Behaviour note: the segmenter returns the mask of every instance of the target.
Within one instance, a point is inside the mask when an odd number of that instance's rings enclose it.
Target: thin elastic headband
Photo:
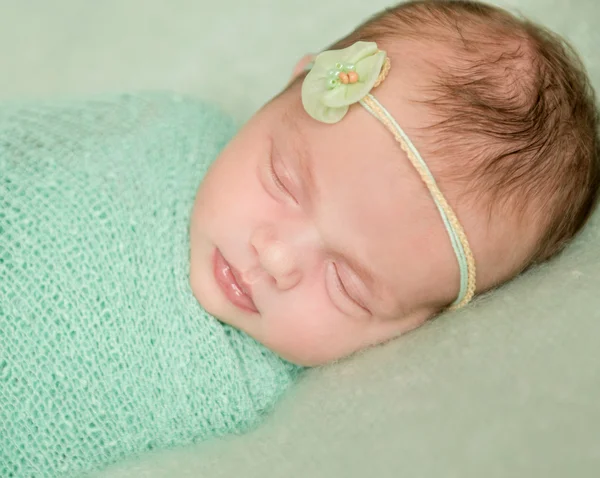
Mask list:
[[[316,120],[326,123],[336,123],[344,117],[352,104],[359,103],[390,131],[405,153],[427,187],[439,212],[447,231],[460,268],[460,285],[458,297],[449,308],[458,309],[469,303],[475,294],[476,284],[476,271],[475,262],[465,232],[457,217],[441,192],[430,170],[414,145],[393,117],[370,92],[384,81],[391,67],[391,63],[385,52],[378,49],[376,43],[360,41],[345,49],[325,51],[319,54],[311,65],[302,85],[302,102],[307,113]]]

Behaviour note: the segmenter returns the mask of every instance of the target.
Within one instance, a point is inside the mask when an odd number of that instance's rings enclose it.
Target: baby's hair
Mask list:
[[[393,44],[399,40],[440,41],[447,47],[447,56],[435,66],[435,73],[426,102],[439,120],[425,129],[431,133],[435,150],[428,149],[426,154],[462,160],[455,172],[444,171],[444,177],[462,181],[484,198],[477,197],[477,204],[485,204],[490,215],[495,208],[503,206],[519,220],[543,230],[524,267],[546,260],[558,252],[586,223],[597,200],[600,183],[600,140],[598,136],[598,115],[593,91],[582,64],[574,50],[559,36],[540,26],[495,7],[472,1],[418,0],[388,9],[370,19],[328,49],[342,49],[358,41],[374,41],[393,54]]]

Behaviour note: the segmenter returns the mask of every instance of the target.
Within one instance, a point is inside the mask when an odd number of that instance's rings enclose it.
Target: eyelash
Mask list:
[[[275,171],[272,158],[271,158],[268,163],[269,174],[273,183],[274,183],[277,188],[291,199],[295,201],[295,199],[289,191],[285,186]]]
[[[330,262],[334,272],[335,286],[344,296],[354,304],[364,310],[368,311],[365,306],[364,306],[352,297],[349,293],[346,287],[341,279],[337,266],[334,262]]]

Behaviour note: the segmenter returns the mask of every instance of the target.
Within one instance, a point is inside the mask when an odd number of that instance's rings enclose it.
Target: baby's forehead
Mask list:
[[[382,182],[398,181],[410,177],[418,180],[418,176],[410,165],[407,155],[401,148],[389,131],[358,104],[351,105],[346,117],[334,124],[327,124],[315,120],[304,110],[300,97],[300,90],[290,90],[280,103],[271,123],[271,137],[280,149],[285,150],[300,161],[321,167],[311,167],[315,174],[320,174],[322,169],[337,169],[337,179],[343,181],[356,168],[366,174],[379,176]],[[414,108],[402,104],[398,94],[389,109],[406,124],[410,125],[406,131],[412,131],[412,125],[422,116],[415,112]],[[377,95],[387,99],[394,87],[386,89],[382,86]],[[401,110],[405,110],[404,114],[396,114]],[[421,184],[417,181],[418,186],[423,189]]]

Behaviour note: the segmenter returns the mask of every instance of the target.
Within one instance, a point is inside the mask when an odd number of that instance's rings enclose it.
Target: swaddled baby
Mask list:
[[[474,3],[425,1],[403,5],[378,15],[325,52],[300,61],[293,82],[262,109],[234,137],[231,122],[215,109],[189,99],[162,95],[108,97],[82,102],[4,105],[0,113],[0,476],[70,476],[148,449],[169,447],[245,429],[255,424],[295,378],[301,366],[321,364],[386,341],[416,327],[443,310],[464,307],[475,294],[505,282],[530,265],[553,256],[583,225],[595,201],[599,179],[597,121],[592,92],[579,62],[555,35],[494,8]]]

